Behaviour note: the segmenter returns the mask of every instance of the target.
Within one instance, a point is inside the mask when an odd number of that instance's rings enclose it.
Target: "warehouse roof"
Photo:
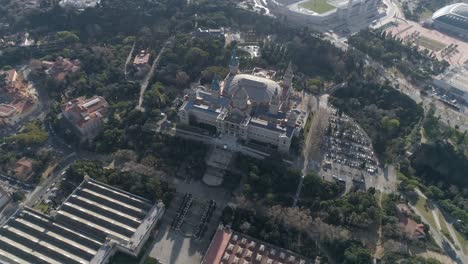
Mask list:
[[[160,203],[153,206],[148,200],[94,180],[86,178],[65,201],[58,209],[54,217],[48,216],[28,208],[19,209],[0,229],[0,262],[15,263],[104,263],[110,255],[115,244],[137,254],[148,234],[164,211],[164,205]]]

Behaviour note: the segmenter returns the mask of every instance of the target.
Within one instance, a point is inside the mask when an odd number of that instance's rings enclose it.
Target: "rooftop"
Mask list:
[[[97,118],[101,118],[103,116],[104,112],[107,108],[108,104],[104,98],[100,96],[94,96],[94,97],[86,99],[84,97],[80,97],[72,100],[68,102],[62,106],[62,110],[71,114],[74,116],[74,120],[71,120],[75,125],[80,127],[87,123],[92,121]]]
[[[0,117],[8,117],[12,115],[16,112],[16,108],[14,106],[7,104],[0,104]]]
[[[71,60],[66,58],[60,57],[58,57],[55,62],[44,61],[43,60],[42,65],[47,68],[46,73],[50,75],[57,80],[62,81],[64,80],[67,75],[73,73],[77,72],[80,68],[80,62],[77,60]]]
[[[201,264],[222,264],[243,263],[247,263],[294,264],[305,264],[312,263],[304,257],[283,248],[280,248],[260,240],[251,237],[222,226],[219,226],[217,231],[214,236],[209,248]]]
[[[452,4],[444,7],[440,9],[433,14],[432,19],[452,26],[457,27],[463,30],[468,30],[468,4],[464,3],[455,3],[457,4]]]
[[[134,65],[143,65],[148,64],[150,56],[150,52],[149,54],[146,50],[141,50],[140,53],[136,55],[134,61]]]
[[[237,74],[225,82],[224,92],[233,97],[238,91],[243,89],[247,94],[248,98],[253,102],[258,103],[269,103],[276,90],[282,91],[278,83],[270,79],[253,75],[247,74]]]
[[[29,208],[19,209],[0,229],[0,262],[13,263],[103,263],[113,250],[114,243],[131,252],[140,246],[146,235],[152,228],[164,209],[162,204],[153,205],[145,199],[91,179],[86,178],[58,209],[55,216],[51,217],[37,212]]]

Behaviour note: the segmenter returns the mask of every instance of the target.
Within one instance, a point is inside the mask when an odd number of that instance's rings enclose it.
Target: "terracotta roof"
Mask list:
[[[232,233],[224,230],[218,229],[210,245],[210,247],[207,252],[204,260],[202,264],[211,264],[220,263],[222,257],[226,247],[231,237]]]
[[[7,104],[0,104],[0,117],[7,117],[12,115],[16,112],[16,108],[14,106]]]
[[[136,65],[140,65],[147,64],[149,61],[150,54],[146,51],[142,50],[140,53],[135,56],[134,63]]]
[[[94,97],[86,99],[84,97],[80,97],[72,100],[63,105],[62,108],[63,111],[72,113],[76,119],[73,121],[75,125],[81,127],[85,124],[89,122],[93,122],[97,118],[101,118],[107,108],[108,104],[104,98],[100,96],[94,96]]]
[[[33,165],[31,160],[26,158],[27,157],[24,157],[22,158],[16,162],[17,166],[22,166],[27,168],[28,169],[32,169],[32,167]]]
[[[220,225],[213,239],[202,263],[203,264],[244,264],[248,263],[269,264],[307,264],[311,263],[309,260],[302,256],[288,250],[270,244],[224,227]]]

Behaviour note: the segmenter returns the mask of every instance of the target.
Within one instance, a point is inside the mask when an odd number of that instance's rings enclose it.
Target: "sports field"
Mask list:
[[[419,45],[420,45],[430,50],[436,51],[437,52],[441,50],[447,46],[447,45],[443,43],[436,40],[434,40],[424,36],[420,36],[419,40]]]
[[[309,0],[298,4],[302,7],[310,10],[315,12],[319,14],[322,14],[332,10],[336,8],[334,6],[329,4],[326,0]]]

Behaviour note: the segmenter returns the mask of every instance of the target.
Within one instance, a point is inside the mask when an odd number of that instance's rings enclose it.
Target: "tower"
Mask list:
[[[212,80],[211,86],[211,90],[216,91],[214,92],[219,92],[220,90],[220,84],[218,78],[219,77],[215,74]]]
[[[347,12],[346,20],[349,21],[349,20],[351,16],[352,7],[353,3],[353,0],[349,0],[348,3],[346,12]]]
[[[276,88],[273,95],[271,100],[270,101],[269,109],[269,113],[275,115],[278,113],[280,106],[280,97],[278,92],[278,88]]]
[[[233,48],[231,55],[231,60],[229,65],[230,73],[230,74],[234,75],[238,73],[239,69],[239,58],[237,56],[236,52],[236,48]]]
[[[283,78],[283,83],[284,87],[289,89],[292,85],[293,76],[292,64],[293,63],[289,62],[288,68],[287,68]]]

